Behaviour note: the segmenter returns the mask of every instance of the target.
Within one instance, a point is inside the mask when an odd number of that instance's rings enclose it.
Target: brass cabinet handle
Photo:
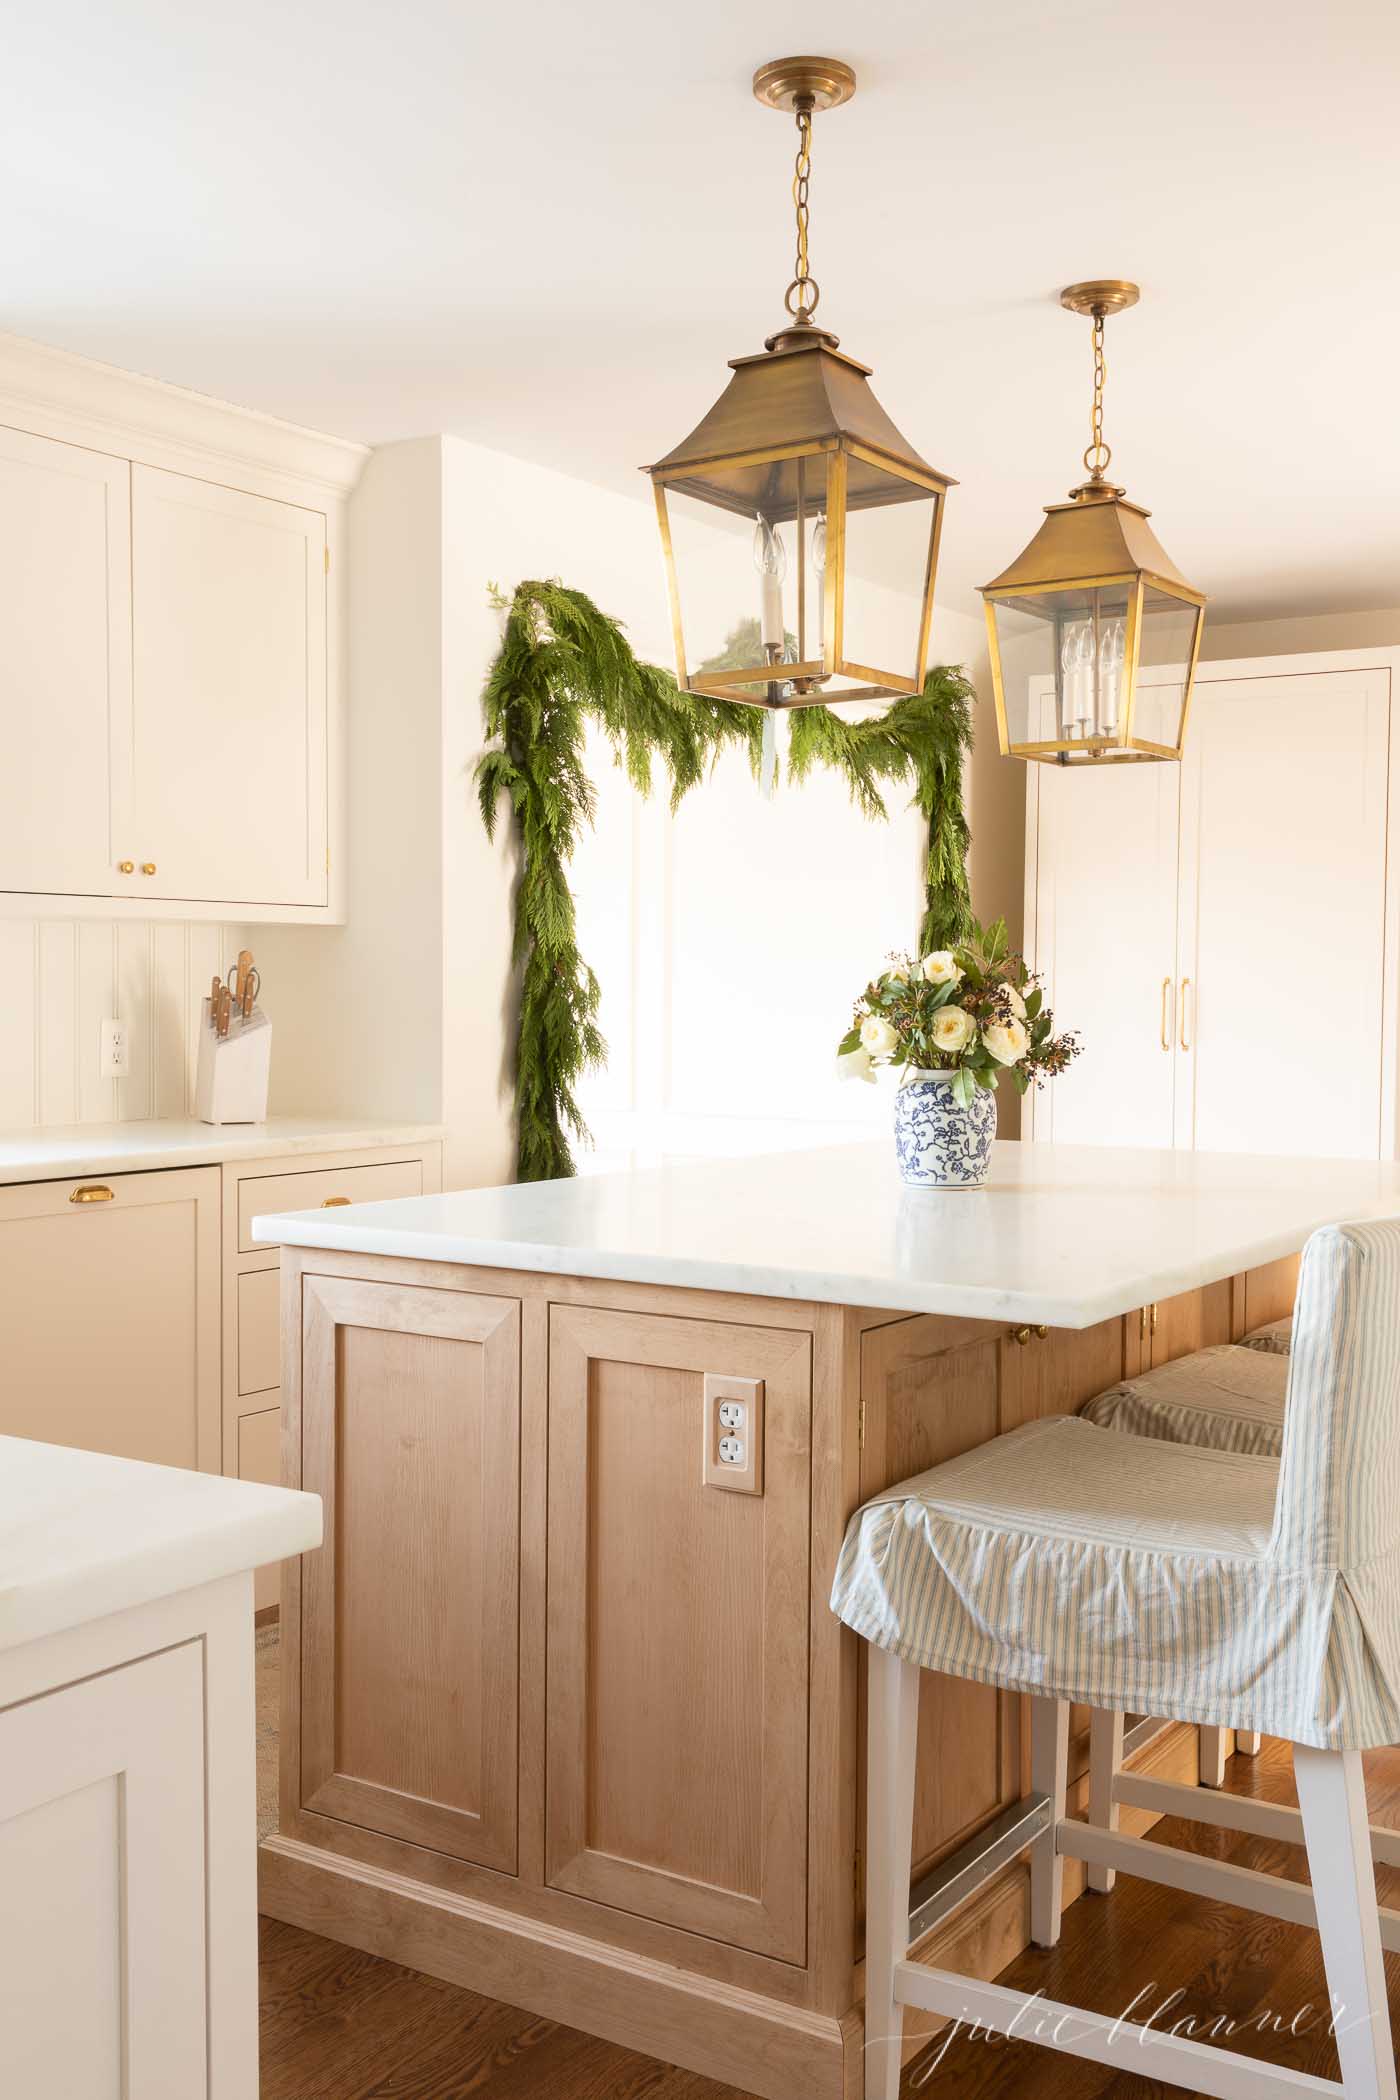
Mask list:
[[[70,1203],[80,1205],[109,1202],[114,1200],[114,1192],[109,1186],[98,1184],[85,1184],[75,1188],[70,1192],[69,1199]]]
[[[1151,1335],[1155,1336],[1158,1330],[1159,1316],[1159,1308],[1157,1303],[1153,1302],[1150,1306],[1150,1319],[1149,1323]]]
[[[320,1207],[325,1208],[347,1206],[353,1202],[351,1198],[341,1195],[333,1195],[324,1199]]]
[[[1171,1049],[1171,1030],[1168,1018],[1168,997],[1172,983],[1171,977],[1165,977],[1162,982],[1161,995],[1160,1030],[1160,1041],[1162,1050],[1168,1053]]]
[[[150,861],[146,861],[141,864],[141,871],[144,876],[154,876],[157,871],[155,862]]]
[[[1048,1337],[1049,1329],[1047,1325],[1043,1324],[1039,1324],[1034,1329],[1034,1333],[1037,1339],[1043,1340]]]
[[[1189,1052],[1192,1047],[1187,1034],[1187,1018],[1188,1012],[1187,997],[1191,984],[1190,977],[1182,979],[1180,999],[1180,1046],[1183,1052]]]
[[[123,859],[118,864],[118,872],[128,875],[134,872],[135,863],[129,859]]]
[[[1032,1338],[1032,1330],[1027,1324],[1009,1329],[1009,1339],[1020,1346],[1027,1346]]]

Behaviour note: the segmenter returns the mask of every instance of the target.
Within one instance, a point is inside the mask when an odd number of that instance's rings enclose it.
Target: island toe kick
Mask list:
[[[323,1497],[326,1545],[284,1570],[280,1829],[261,1846],[261,1907],[269,1914],[773,2099],[850,2100],[861,2092],[862,1700],[855,1643],[827,1609],[846,1517],[867,1496],[1031,1418],[1072,1410],[1119,1378],[1288,1312],[1296,1264],[1287,1260],[1076,1331],[291,1247],[284,1248],[284,1478]],[[923,1960],[989,1978],[1027,1944],[1028,1870],[1012,1852],[1036,1810],[1020,1699],[927,1673],[922,1682],[912,1904]],[[1195,1780],[1197,1732],[1147,1720],[1132,1739],[1139,1770]],[[1077,1712],[1071,1779],[1083,1792],[1088,1716]],[[1083,1868],[1066,1861],[1066,1898],[1079,1894]]]

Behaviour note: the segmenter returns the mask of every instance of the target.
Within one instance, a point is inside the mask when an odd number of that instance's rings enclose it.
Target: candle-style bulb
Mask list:
[[[781,653],[785,640],[782,598],[782,583],[787,567],[787,556],[784,542],[770,520],[757,513],[753,541],[754,564],[761,581],[760,616],[760,641],[765,650],[774,649]]]

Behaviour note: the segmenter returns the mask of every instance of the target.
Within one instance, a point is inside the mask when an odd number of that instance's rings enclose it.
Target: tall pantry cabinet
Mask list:
[[[1388,851],[1391,812],[1400,809],[1400,724],[1392,721],[1400,654],[1362,651],[1201,666],[1182,762],[1072,769],[1032,765],[1028,782],[1026,944],[1029,962],[1044,975],[1059,1023],[1082,1034],[1084,1052],[1064,1076],[1032,1099],[1028,1134],[1040,1140],[1342,1157],[1392,1157],[1396,1141],[1396,943],[1400,912],[1400,851]]]

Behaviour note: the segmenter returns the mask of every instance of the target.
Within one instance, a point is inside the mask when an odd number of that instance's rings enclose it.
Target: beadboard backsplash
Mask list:
[[[47,1126],[184,1116],[192,1113],[200,1002],[216,972],[222,974],[239,950],[238,929],[206,923],[0,919],[0,1127]],[[128,1033],[128,1075],[119,1081],[99,1075],[100,1024],[108,1018],[122,1019]]]

